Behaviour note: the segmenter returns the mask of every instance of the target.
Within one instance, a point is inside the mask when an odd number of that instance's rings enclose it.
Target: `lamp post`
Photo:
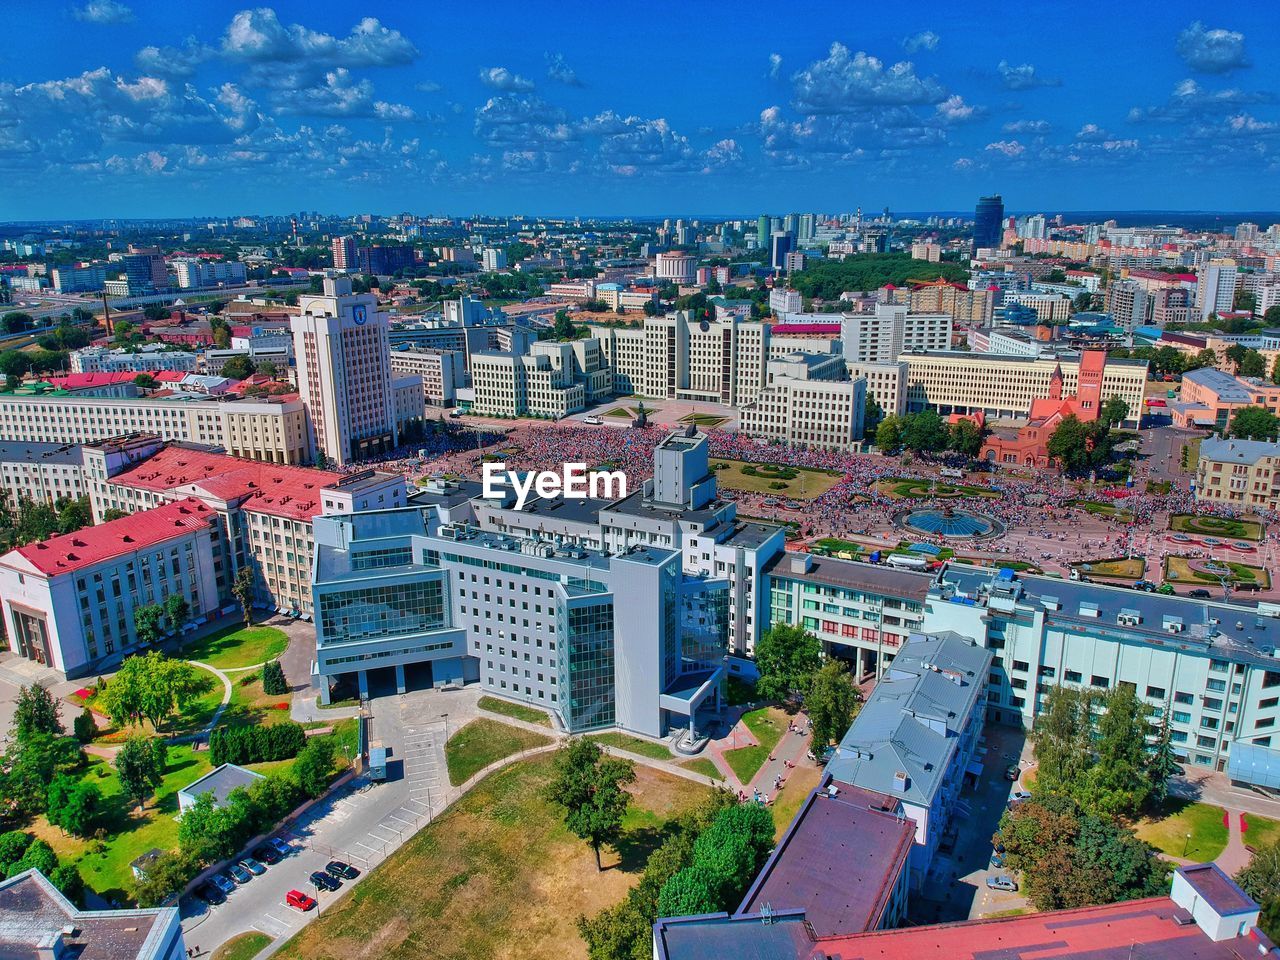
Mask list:
[[[1192,834],[1188,832],[1185,836],[1183,858],[1187,857],[1186,856]]]

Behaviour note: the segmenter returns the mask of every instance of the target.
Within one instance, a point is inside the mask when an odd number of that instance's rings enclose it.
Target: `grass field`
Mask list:
[[[743,747],[726,751],[724,757],[742,784],[746,786],[763,765],[776,746],[787,727],[788,717],[784,711],[776,707],[763,707],[743,714],[742,721],[751,731],[759,742],[758,745]]]
[[[1173,531],[1227,539],[1257,541],[1261,540],[1263,532],[1263,525],[1257,521],[1218,517],[1210,515],[1192,515],[1181,514],[1170,517],[1169,529]]]
[[[616,407],[603,414],[604,417],[629,419],[633,419],[635,415],[629,408],[623,407]]]
[[[544,711],[485,695],[481,697],[478,702],[480,709],[512,718],[549,727],[551,723],[549,715]]]
[[[273,938],[265,934],[257,932],[246,932],[238,935],[225,942],[212,955],[211,960],[250,960],[271,943]]]
[[[695,758],[681,762],[680,765],[695,772],[711,778],[715,780],[722,780],[723,776],[713,761],[706,757],[695,757]]]
[[[1081,500],[1069,500],[1066,505],[1080,509],[1095,516],[1102,516],[1127,522],[1132,517],[1132,511],[1112,504]]]
[[[1072,565],[1088,576],[1098,578],[1116,578],[1130,580],[1140,580],[1145,574],[1145,558],[1132,557],[1083,562]]]
[[[821,778],[821,770],[810,766],[798,767],[790,771],[785,781],[783,789],[777,792],[771,810],[775,825],[775,842],[780,839],[811,790],[817,786]]]
[[[866,549],[863,545],[842,539],[826,537],[813,541],[811,547],[818,551],[822,551],[835,556],[847,555],[852,558]]]
[[[1246,818],[1247,829],[1243,836],[1245,844],[1256,849],[1280,839],[1280,821],[1267,818],[1252,814],[1248,814]]]
[[[878,482],[877,486],[883,494],[902,499],[921,499],[971,497],[998,498],[1000,493],[987,487],[965,484],[934,483],[930,480],[903,478],[889,478]]]
[[[1222,582],[1218,576],[1202,570],[1193,569],[1188,558],[1177,556],[1166,557],[1164,567],[1166,580],[1171,582],[1218,585]],[[1230,583],[1234,586],[1245,584],[1256,584],[1262,589],[1269,589],[1271,581],[1269,572],[1265,568],[1229,561],[1218,561],[1230,569]]]
[[[258,626],[246,627],[238,626],[214,633],[180,649],[179,655],[186,659],[201,661],[222,670],[249,667],[278,657],[288,646],[288,637],[282,630],[268,626]]]
[[[590,739],[602,744],[624,750],[653,759],[673,762],[674,758],[670,751],[665,745],[652,742],[625,733],[613,731],[589,736]]]
[[[1137,836],[1168,855],[1200,862],[1212,861],[1225,849],[1228,839],[1228,831],[1223,822],[1224,811],[1221,807],[1172,799],[1167,806],[1167,814],[1159,819],[1144,819],[1135,826]]]
[[[692,413],[679,418],[679,422],[687,424],[692,424],[703,427],[714,428],[719,426],[727,421],[727,417],[708,414]]]
[[[518,960],[585,960],[586,949],[574,926],[577,915],[594,913],[619,901],[638,879],[648,855],[663,840],[667,821],[705,800],[710,789],[640,766],[630,790],[635,800],[617,851],[603,851],[604,872],[597,872],[591,848],[564,829],[561,810],[546,800],[545,790],[552,777],[552,758],[546,755],[515,764],[488,777],[375,870],[339,904],[308,925],[276,954],[284,960],[456,960],[479,957]]]
[[[713,458],[710,462],[719,486],[725,489],[740,490],[798,500],[808,500],[816,498],[830,490],[841,478],[835,473],[804,468],[787,468],[772,464],[749,464],[763,472],[756,475],[743,474],[742,467],[749,465],[742,461]],[[774,469],[790,469],[796,472],[795,478],[789,480],[770,475]],[[776,481],[785,484],[781,489],[770,486]]]
[[[445,748],[447,764],[451,783],[457,786],[492,763],[522,751],[550,743],[549,737],[486,718],[480,718],[467,724],[449,738]]]

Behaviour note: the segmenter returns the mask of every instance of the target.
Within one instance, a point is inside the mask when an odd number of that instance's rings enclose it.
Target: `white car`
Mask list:
[[[582,423],[592,425],[603,425],[603,421],[600,417],[592,416],[583,417]]]

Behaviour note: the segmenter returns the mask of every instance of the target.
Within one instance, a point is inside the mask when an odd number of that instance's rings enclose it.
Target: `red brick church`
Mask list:
[[[1104,350],[1085,350],[1080,359],[1077,394],[1063,397],[1063,376],[1060,364],[1055,369],[1051,378],[1049,396],[1032,400],[1027,423],[1011,436],[991,433],[980,452],[980,458],[999,464],[1046,468],[1056,467],[1047,453],[1047,444],[1057,426],[1069,415],[1074,415],[1082,422],[1096,421],[1101,414],[1103,376],[1107,358]]]

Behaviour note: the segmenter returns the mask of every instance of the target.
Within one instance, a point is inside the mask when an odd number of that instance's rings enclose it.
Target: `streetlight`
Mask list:
[[[1189,831],[1185,836],[1183,858],[1186,858],[1187,851],[1192,834]]]

